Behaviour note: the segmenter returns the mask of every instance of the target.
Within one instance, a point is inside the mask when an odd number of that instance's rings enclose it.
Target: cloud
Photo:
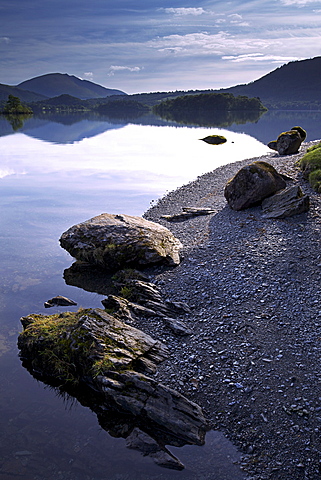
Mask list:
[[[234,36],[226,32],[222,31],[215,34],[211,34],[207,32],[187,34],[185,35],[171,35],[156,39],[147,44],[151,47],[155,48],[160,52],[170,52],[182,56],[206,56],[215,54],[219,56],[224,55],[230,55],[235,52],[239,52],[243,54],[248,53],[255,53],[259,50],[264,50],[272,46],[282,46],[282,40],[272,39],[259,39],[245,38],[238,36]]]
[[[10,38],[5,36],[1,37],[0,38],[0,44],[9,44],[10,42]]]
[[[198,16],[203,14],[206,13],[204,9],[200,7],[196,7],[198,8],[166,8],[164,9],[166,13],[170,13],[175,15],[176,16],[182,16],[189,15]]]
[[[84,76],[87,80],[93,80],[93,76],[94,76],[93,72],[86,72],[85,71]]]
[[[122,71],[137,72],[141,71],[141,67],[136,66],[136,67],[123,66],[111,65],[109,69],[109,76],[113,76],[115,73],[116,72]]]
[[[236,14],[232,14],[228,15],[228,17],[235,21],[238,21],[242,20],[243,16],[242,18],[242,15]]]
[[[300,7],[307,6],[305,5],[309,5],[312,3],[318,3],[321,1],[319,0],[281,0],[281,3],[286,6],[289,6],[296,5]]]
[[[221,60],[229,60],[236,63],[245,62],[258,62],[281,63],[285,63],[293,61],[298,60],[298,57],[285,56],[271,55],[266,55],[259,53],[255,53],[251,54],[246,54],[234,56],[233,55],[227,56],[223,56]]]

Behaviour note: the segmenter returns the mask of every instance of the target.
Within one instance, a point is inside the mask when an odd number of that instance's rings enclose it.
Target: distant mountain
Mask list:
[[[292,106],[309,105],[311,109],[315,103],[316,107],[321,106],[321,57],[291,62],[280,67],[257,80],[247,84],[234,86],[234,87],[219,90],[218,92],[227,92],[235,95],[244,95],[250,97],[259,97],[264,105],[268,107],[272,106],[280,108]]]
[[[20,90],[22,89],[16,87],[3,84],[0,84],[0,103],[4,103],[8,100],[8,96],[11,95],[18,97],[19,97],[22,102],[34,102],[44,100],[46,97],[42,95],[26,90]]]
[[[81,99],[98,98],[102,98],[114,95],[126,95],[126,93],[119,90],[106,88],[102,86],[86,80],[82,80],[72,75],[57,73],[52,73],[30,79],[21,83],[17,86],[19,89],[31,91],[49,98],[56,97],[63,94],[67,94]]]
[[[45,103],[46,105],[55,106],[63,105],[70,106],[81,106],[86,103],[79,99],[79,98],[72,96],[68,94],[61,94],[59,96],[47,99],[45,102],[41,102],[41,103]]]

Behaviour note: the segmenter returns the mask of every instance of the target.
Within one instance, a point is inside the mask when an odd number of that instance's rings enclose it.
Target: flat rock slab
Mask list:
[[[304,195],[301,189],[298,185],[296,185],[287,188],[266,199],[262,203],[262,213],[264,218],[285,218],[291,216],[296,215],[307,212],[309,209],[309,195]]]
[[[65,249],[76,259],[102,267],[110,271],[114,271],[129,267],[139,268],[162,263],[169,265],[176,265],[180,263],[179,252],[182,246],[179,240],[165,227],[159,224],[146,220],[141,217],[125,215],[115,215],[104,213],[82,223],[75,225],[62,234],[60,241],[61,246]]]

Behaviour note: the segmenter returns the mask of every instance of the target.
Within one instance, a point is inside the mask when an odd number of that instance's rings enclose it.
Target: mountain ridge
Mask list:
[[[99,98],[103,98],[114,95],[126,95],[126,93],[120,90],[107,88],[93,82],[87,80],[83,80],[73,75],[58,73],[48,73],[22,82],[16,86],[18,89],[31,91],[49,98],[55,97],[63,94],[67,94],[82,99]]]
[[[256,80],[252,82],[218,90],[217,91],[221,93],[225,92],[237,95],[244,95],[252,97],[259,97],[264,105],[268,106],[275,104],[291,104],[309,102],[307,103],[319,102],[321,105],[321,56],[308,59],[293,61],[283,65]]]
[[[121,99],[125,96],[150,106],[157,104],[166,99],[187,95],[195,95],[203,93],[231,93],[235,96],[242,95],[249,97],[258,97],[265,106],[270,109],[321,109],[321,56],[315,58],[294,61],[283,65],[254,81],[245,84],[241,84],[231,87],[218,89],[196,90],[169,92],[150,92],[129,95],[121,90],[107,88],[89,81],[80,79],[72,75],[56,73],[42,75],[25,81],[16,86],[12,86],[0,84],[0,103],[4,103],[9,94],[19,97],[23,103],[42,102],[47,99],[64,95],[70,95],[81,100],[96,101],[100,103],[113,95],[115,99]]]

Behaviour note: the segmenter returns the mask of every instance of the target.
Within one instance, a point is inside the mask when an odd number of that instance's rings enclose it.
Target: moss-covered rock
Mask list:
[[[36,378],[71,394],[84,404],[96,412],[101,426],[116,436],[129,437],[134,430],[138,428],[153,439],[155,444],[152,452],[145,452],[146,445],[142,442],[141,449],[144,454],[157,453],[155,461],[169,468],[182,469],[183,465],[166,449],[165,445],[181,446],[185,444],[203,445],[208,425],[200,407],[177,392],[161,384],[145,374],[154,372],[157,364],[167,356],[167,350],[164,345],[141,331],[127,325],[100,309],[88,309],[47,316],[32,314],[21,319],[24,329],[17,340],[23,364]]]
[[[222,144],[227,142],[227,140],[224,136],[218,135],[211,135],[200,139],[203,141],[209,144],[216,145]]]
[[[227,184],[224,191],[224,195],[231,208],[235,210],[240,210],[248,208],[259,203],[264,199],[285,188],[286,187],[286,183],[282,175],[277,172],[274,167],[266,162],[256,161],[240,169],[237,173]]]
[[[77,384],[90,376],[94,378],[98,375],[107,375],[110,370],[123,371],[128,369],[133,370],[136,366],[144,370],[144,364],[148,365],[148,371],[155,371],[157,363],[165,358],[167,350],[164,345],[138,330],[123,323],[100,309],[89,309],[46,316],[33,314],[21,319],[25,330],[19,335],[18,343],[22,358],[27,359],[28,365],[32,372],[42,372],[40,375],[60,384],[67,383]]]
[[[296,126],[291,128],[291,130],[280,133],[276,141],[272,141],[268,143],[268,147],[272,149],[277,151],[281,155],[287,155],[294,154],[298,152],[302,142],[305,140],[307,135],[305,130],[301,126]]]

